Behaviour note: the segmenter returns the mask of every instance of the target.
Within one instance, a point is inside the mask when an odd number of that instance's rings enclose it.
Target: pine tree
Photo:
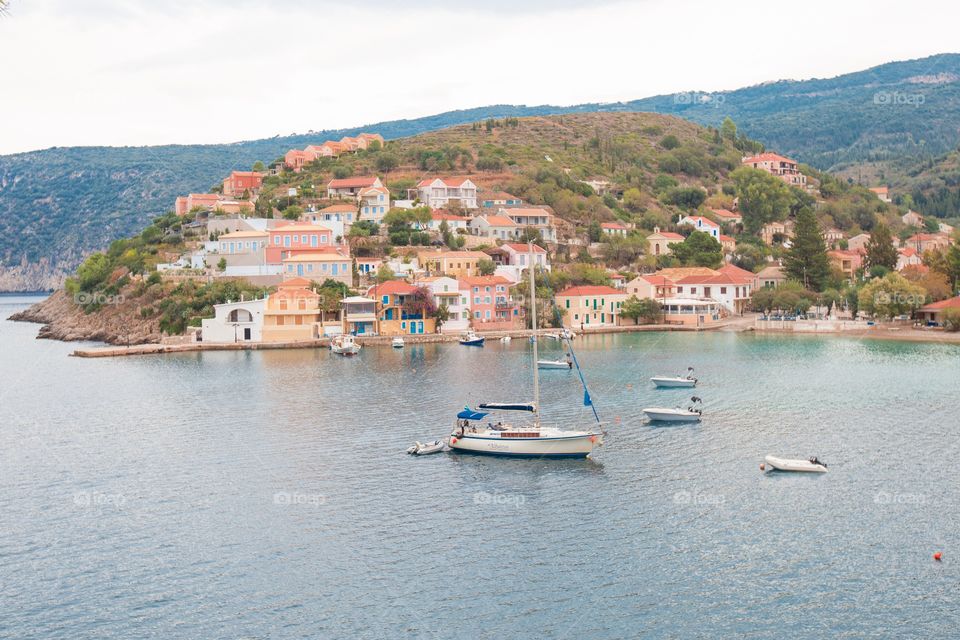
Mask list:
[[[798,281],[808,288],[818,291],[822,291],[826,285],[830,275],[830,267],[824,239],[812,209],[804,208],[799,211],[797,215],[791,247],[786,254],[784,262],[784,270],[791,278]]]
[[[898,254],[893,242],[892,236],[888,227],[882,222],[878,222],[871,234],[866,247],[865,266],[869,268],[880,266],[884,267],[890,271],[895,271],[898,260]]]

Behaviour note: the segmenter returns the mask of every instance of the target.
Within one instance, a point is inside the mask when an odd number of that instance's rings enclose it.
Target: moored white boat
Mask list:
[[[698,381],[692,374],[694,369],[689,366],[687,376],[657,376],[650,378],[657,388],[690,388],[695,387]]]
[[[362,346],[357,343],[352,335],[345,334],[334,337],[329,345],[332,352],[339,355],[350,356],[355,355],[360,352]]]
[[[413,455],[428,455],[442,452],[446,446],[444,441],[439,439],[431,443],[421,443],[418,441],[413,445],[407,449],[407,453]]]
[[[701,401],[695,395],[691,400],[693,404],[686,409],[680,407],[672,408],[644,408],[643,411],[651,421],[664,422],[697,422],[701,420],[702,416],[702,410],[692,406]]]
[[[764,459],[766,465],[773,470],[800,472],[804,472],[823,473],[827,472],[827,465],[821,462],[815,457],[806,460],[800,459],[788,459],[770,455],[766,455]]]
[[[555,369],[570,370],[574,367],[572,361],[568,360],[537,360],[537,367],[540,369]]]
[[[505,344],[509,344],[512,340],[511,336],[504,336],[500,338],[500,342]]]
[[[405,347],[405,343],[403,337],[397,336],[392,339],[391,344],[392,347],[397,349]]]
[[[467,346],[482,346],[484,343],[484,337],[477,335],[474,331],[470,330],[462,333],[459,339],[459,344]]]

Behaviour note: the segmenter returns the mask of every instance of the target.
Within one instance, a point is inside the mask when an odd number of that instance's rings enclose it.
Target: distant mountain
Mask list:
[[[291,148],[367,130],[393,139],[485,119],[590,112],[649,111],[677,115],[701,124],[717,126],[729,115],[749,137],[824,170],[866,160],[879,161],[901,156],[928,157],[953,150],[960,140],[960,54],[944,54],[920,60],[893,63],[830,79],[774,82],[733,91],[709,94],[694,91],[621,103],[587,104],[568,107],[496,105],[444,113],[419,119],[393,121],[354,128],[218,145],[176,145],[152,147],[71,147],[0,156],[0,232],[6,241],[0,251],[0,290],[54,287],[88,252],[105,246],[110,240],[132,234],[153,217],[171,208],[176,195],[207,190],[233,169],[248,169],[257,160],[269,162]]]

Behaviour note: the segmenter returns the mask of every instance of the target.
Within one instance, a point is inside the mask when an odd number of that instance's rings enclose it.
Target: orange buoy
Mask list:
[[[942,555],[941,552],[935,552],[933,556],[934,560],[939,561],[943,560],[942,559]]]
[[[760,463],[760,470],[763,471],[765,470],[765,465],[764,463]]]
[[[458,441],[456,437],[451,437],[450,442],[452,444],[456,444],[457,442]]]

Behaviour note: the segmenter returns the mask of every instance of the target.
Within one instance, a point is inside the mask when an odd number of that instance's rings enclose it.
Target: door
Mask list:
[[[422,321],[417,322],[418,328],[418,333],[423,334],[424,332],[424,322]]]
[[[302,276],[304,275],[303,266],[302,264],[298,264],[297,267],[297,274],[298,276]]]

